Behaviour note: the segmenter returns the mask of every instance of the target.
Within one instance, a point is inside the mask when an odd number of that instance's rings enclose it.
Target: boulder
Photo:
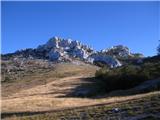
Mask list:
[[[121,66],[122,64],[115,58],[111,56],[99,53],[93,55],[91,55],[89,59],[90,61],[95,62],[100,62],[104,63],[108,65],[112,68]]]

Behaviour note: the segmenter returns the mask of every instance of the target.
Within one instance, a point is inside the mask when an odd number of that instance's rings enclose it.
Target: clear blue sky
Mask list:
[[[158,2],[119,2],[111,2],[106,2],[2,2],[2,53],[6,53],[13,52],[19,49],[30,48],[34,48],[41,44],[45,43],[50,38],[54,36],[58,36],[64,38],[69,38],[80,41],[83,43],[90,45],[97,50],[98,50],[110,47],[114,45],[122,44],[128,46],[132,52],[140,52],[147,56],[151,56],[156,54],[156,48],[158,45],[158,41],[160,38],[160,32],[158,29],[160,22],[158,16],[160,16],[160,3]]]

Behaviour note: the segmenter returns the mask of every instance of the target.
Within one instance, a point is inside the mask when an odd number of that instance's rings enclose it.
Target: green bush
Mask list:
[[[96,71],[95,76],[100,78],[101,77],[105,75],[109,70],[107,68],[103,67],[102,69]]]
[[[103,68],[97,71],[95,75],[104,85],[105,83],[105,88],[106,92],[113,91],[111,90],[124,89],[128,89],[133,87],[145,81],[150,79],[154,79],[160,77],[160,63],[146,63],[140,66],[134,65],[132,65],[122,66],[122,67],[111,69]]]

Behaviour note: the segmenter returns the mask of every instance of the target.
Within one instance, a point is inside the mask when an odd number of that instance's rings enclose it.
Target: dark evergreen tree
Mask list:
[[[160,43],[159,45],[157,48],[158,55],[160,55]],[[160,40],[158,41],[160,42]]]

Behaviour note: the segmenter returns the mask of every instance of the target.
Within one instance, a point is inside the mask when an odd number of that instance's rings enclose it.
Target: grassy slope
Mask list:
[[[33,72],[30,72],[31,70],[24,73],[23,72],[23,76],[21,75],[17,76],[15,79],[11,79],[11,80],[6,82],[2,82],[2,98],[5,97],[9,96],[22,90],[26,90],[37,86],[40,85],[44,85],[52,81],[62,78],[73,76],[83,76],[85,77],[94,76],[95,71],[99,68],[98,67],[89,65],[80,65],[80,66],[67,63],[65,64],[58,64],[53,67],[54,68],[44,69],[36,69],[31,71]],[[21,71],[18,73],[21,74]]]
[[[66,119],[70,120],[73,119],[81,119],[85,120],[94,119],[96,120],[101,119],[119,119],[127,118],[127,115],[131,117],[136,116],[142,117],[148,113],[152,113],[151,110],[155,116],[149,114],[151,118],[156,118],[157,114],[159,114],[160,108],[159,110],[160,93],[158,92],[131,96],[104,98],[95,99],[85,98],[66,97],[65,95],[84,83],[88,82],[85,78],[89,77],[93,77],[95,72],[98,68],[94,66],[90,65],[84,65],[62,64],[57,64],[54,68],[48,69],[43,70],[39,69],[32,72],[28,72],[14,80],[2,83],[2,117],[7,113],[11,113],[12,116],[15,111],[16,112],[21,115],[21,113],[29,112],[33,113],[38,112],[43,112],[45,113],[31,116],[25,116],[21,117],[13,116],[8,119],[42,119],[40,120],[49,119],[47,120],[54,119],[52,120]],[[116,107],[121,108],[121,112],[115,113],[112,109]],[[53,111],[55,110],[58,112],[44,112],[47,111]],[[83,107],[81,108],[73,109],[76,107]],[[63,110],[70,108],[72,110]],[[127,102],[128,99],[131,102]]]
[[[65,97],[66,93],[67,94],[73,89],[85,82],[83,79],[87,77],[93,77],[95,72],[98,68],[96,66],[86,65],[61,64],[59,64],[55,66],[53,70],[45,71],[42,72],[44,73],[38,73],[38,71],[35,72],[20,78],[17,80],[10,82],[6,82],[2,83],[2,112],[6,112],[13,111],[11,112],[22,111],[39,111],[53,109],[61,108],[69,106],[71,102],[75,102],[76,103],[71,105],[74,106],[78,106],[82,102],[79,102],[83,99]],[[87,100],[83,100],[82,105],[86,104],[90,101]]]

